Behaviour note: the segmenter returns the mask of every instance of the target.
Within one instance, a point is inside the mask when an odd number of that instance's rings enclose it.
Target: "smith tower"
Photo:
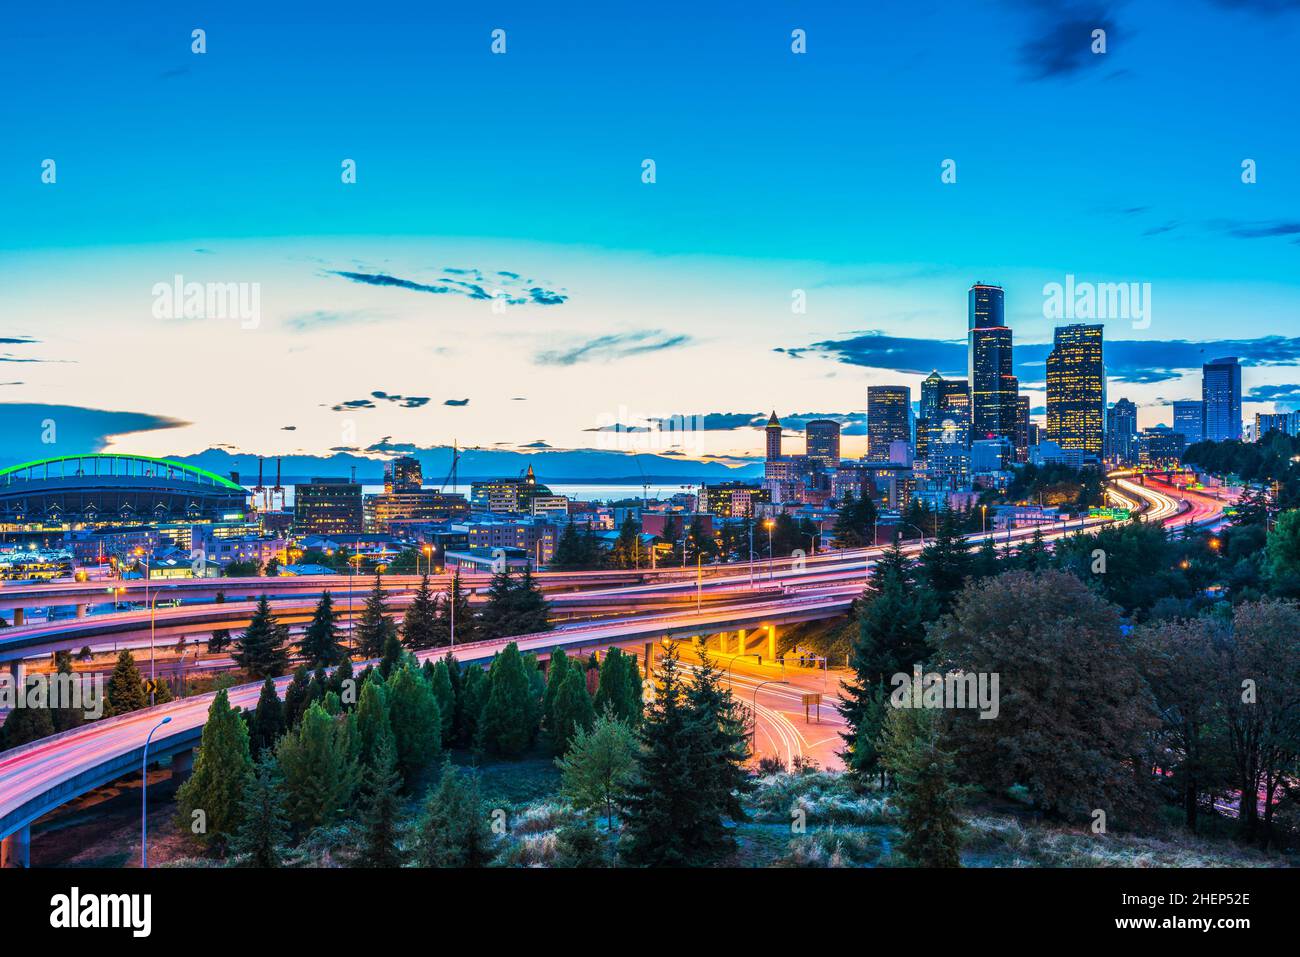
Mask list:
[[[1004,293],[1000,286],[977,283],[970,288],[968,295],[969,340],[968,345],[968,377],[971,393],[972,439],[1006,438],[1014,441],[1016,432],[1018,383],[1012,372],[1012,332],[1004,320]]]

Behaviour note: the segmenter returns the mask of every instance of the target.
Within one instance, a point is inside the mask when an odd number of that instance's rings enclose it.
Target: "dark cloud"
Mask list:
[[[461,407],[468,405],[470,401],[469,397],[464,399],[446,399],[443,404],[444,406]]]
[[[377,390],[372,392],[370,398],[345,401],[331,407],[331,411],[345,411],[376,408],[375,399],[395,404],[403,408],[418,408],[427,404],[431,401],[430,397],[412,396],[404,396]]]
[[[1108,65],[1108,59],[1117,24],[1113,13],[1106,4],[1098,2],[1077,3],[1066,0],[1036,0],[1022,5],[1031,12],[1027,38],[1021,43],[1019,52],[1020,60],[1029,77],[1034,80],[1058,79],[1078,74],[1088,69]],[[1107,54],[1092,53],[1092,32],[1097,29],[1106,30]]]
[[[5,345],[37,344],[41,341],[30,337],[22,336],[17,337],[0,337],[0,344]]]
[[[1300,385],[1292,384],[1282,385],[1263,385],[1252,388],[1244,397],[1247,401],[1273,402],[1278,404],[1278,408],[1288,411],[1300,409]]]
[[[367,285],[383,286],[436,295],[457,295],[480,301],[500,301],[507,305],[559,305],[569,300],[567,294],[547,288],[531,279],[524,279],[516,273],[498,271],[492,280],[488,280],[480,270],[471,268],[446,268],[441,270],[442,276],[433,282],[423,282],[396,277],[386,273],[337,270],[328,270],[329,274]]]
[[[688,344],[691,340],[690,336],[682,334],[671,335],[661,330],[641,330],[633,332],[610,334],[597,337],[567,349],[545,351],[536,355],[535,360],[539,365],[551,365],[566,366],[588,361],[609,361],[643,354],[659,352]]]
[[[281,427],[281,430],[286,431],[296,431],[297,427],[292,425]]]
[[[185,427],[189,422],[165,416],[146,413],[113,411],[73,406],[26,403],[0,403],[0,435],[5,436],[0,448],[0,460],[10,464],[62,455],[99,452],[104,450],[114,438],[124,435]]]
[[[1250,239],[1300,235],[1300,221],[1290,220],[1281,220],[1254,222],[1227,220],[1215,220],[1208,225],[1234,238]]]

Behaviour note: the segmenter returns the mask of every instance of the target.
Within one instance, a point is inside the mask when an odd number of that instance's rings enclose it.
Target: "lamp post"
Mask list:
[[[149,744],[154,733],[161,727],[171,721],[171,716],[164,718],[155,726],[148,733],[144,747],[142,762],[142,807],[141,830],[141,868],[148,868],[147,851],[147,775],[148,753]]]
[[[986,521],[987,505],[981,503],[982,535],[987,535],[987,530]]]
[[[754,583],[754,569],[753,565],[754,553],[754,543],[753,539],[754,527],[753,518],[751,513],[748,520],[749,532],[749,585],[752,590]]]
[[[702,589],[702,552],[697,551],[697,608],[697,615],[701,613]]]
[[[912,523],[900,522],[901,525],[914,528],[920,536],[920,545],[923,550],[925,546],[925,542],[924,531],[920,527],[913,524]]]
[[[773,542],[774,520],[768,519],[764,523],[769,535],[769,580],[774,579],[773,566]]]
[[[753,711],[754,721],[751,733],[751,754],[756,751],[757,713],[757,696],[760,689],[769,684],[790,684],[783,679],[770,679],[762,682],[755,686],[753,696]]]
[[[151,602],[150,595],[150,556],[142,549],[138,548],[136,551],[137,555],[142,557],[145,565],[145,595],[150,614],[150,707],[155,704],[155,683],[156,679],[154,646],[155,636],[155,612],[156,594]]]

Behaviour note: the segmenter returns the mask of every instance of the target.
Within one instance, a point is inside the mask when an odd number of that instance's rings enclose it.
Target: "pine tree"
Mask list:
[[[556,853],[554,866],[562,868],[598,868],[608,866],[608,857],[605,838],[585,816],[578,821],[566,824],[556,831]]]
[[[398,770],[394,745],[391,736],[380,739],[371,764],[367,769],[363,785],[362,819],[365,833],[358,863],[366,867],[395,868],[402,866],[403,858],[399,845],[401,834],[399,816],[401,808],[399,794],[402,779]]]
[[[1001,569],[999,554],[991,537],[984,539],[974,559],[972,566],[972,576],[979,578],[992,577],[1000,573]]]
[[[218,654],[230,645],[231,638],[229,630],[223,629],[218,629],[211,632],[208,642],[208,653]],[[224,591],[218,591],[214,598],[214,604],[223,604],[226,600]]]
[[[691,673],[686,686],[686,702],[696,729],[690,756],[697,797],[701,805],[709,807],[716,816],[705,821],[708,826],[702,834],[704,842],[697,847],[707,859],[718,859],[733,851],[735,844],[731,831],[722,825],[721,818],[736,822],[748,821],[748,817],[741,803],[742,796],[752,791],[754,785],[744,766],[750,755],[750,743],[741,709],[730,690],[722,685],[721,676],[707,651],[701,649],[699,663]]]
[[[259,868],[274,868],[280,866],[282,849],[287,837],[287,827],[281,791],[283,782],[273,752],[266,750],[257,762],[255,774],[250,775],[241,799],[242,818],[230,846],[234,856],[247,858],[248,866]]]
[[[488,588],[487,599],[480,615],[479,624],[482,637],[488,639],[510,636],[519,633],[514,629],[515,601],[515,584],[508,567],[501,571],[494,573]]]
[[[295,670],[293,677],[286,691],[283,704],[283,717],[286,730],[296,728],[303,714],[310,703],[308,699],[310,678],[310,672],[304,665]]]
[[[396,624],[386,616],[386,592],[383,588],[380,576],[376,574],[374,586],[367,598],[356,628],[357,647],[363,658],[376,658],[383,654],[388,638],[396,635]]]
[[[342,661],[329,676],[328,689],[338,695],[345,710],[353,710],[357,704],[357,684],[351,659],[345,656]]]
[[[549,616],[550,607],[530,569],[526,568],[513,588],[513,635],[541,633],[550,630],[552,626]]]
[[[951,508],[944,508],[937,535],[927,543],[921,554],[921,571],[942,612],[950,608],[971,570],[970,544],[958,527],[955,514]]]
[[[439,604],[436,619],[436,647],[446,646],[453,643],[452,623],[454,618],[454,644],[461,644],[478,640],[480,636],[477,619],[472,610],[468,595],[462,587],[458,571],[453,575]]]
[[[524,752],[534,741],[540,721],[542,702],[533,700],[533,693],[523,658],[516,643],[512,642],[494,660],[488,675],[488,693],[478,723],[477,732],[479,746],[492,753],[508,756],[516,756]]]
[[[439,756],[441,749],[441,718],[433,691],[414,668],[408,665],[397,668],[387,682],[387,698],[398,766],[406,783],[410,784],[418,772]]]
[[[552,723],[550,730],[552,745],[557,753],[562,754],[566,751],[573,737],[577,732],[590,730],[594,720],[594,712],[590,695],[587,690],[584,670],[575,667],[568,669],[560,685],[553,704]]]
[[[407,653],[402,647],[396,633],[390,633],[385,639],[378,668],[379,674],[386,679],[393,673],[394,669],[402,664]]]
[[[612,830],[613,811],[625,794],[635,772],[638,747],[636,735],[627,724],[606,713],[597,717],[590,731],[580,728],[573,738],[566,753],[556,762],[562,774],[562,792],[577,808],[602,811],[606,818],[607,830]]]
[[[393,739],[393,734],[387,700],[386,686],[380,680],[372,679],[366,681],[361,691],[355,715],[356,728],[359,740],[359,759],[363,768],[374,768],[376,755],[384,741]]]
[[[426,679],[438,703],[441,725],[440,739],[444,747],[451,747],[454,734],[456,706],[456,697],[450,669],[446,659],[435,662],[430,659],[425,662],[426,667],[432,664]],[[452,666],[459,667],[452,658]]]
[[[85,722],[85,711],[80,708],[70,706],[54,709],[51,714],[53,730],[57,733],[77,727]],[[56,671],[58,678],[70,689],[78,679],[73,668],[70,651],[61,651],[56,654]]]
[[[483,710],[487,702],[490,691],[490,687],[487,673],[478,665],[471,665],[465,673],[462,693],[458,700],[459,711],[461,722],[457,729],[456,741],[463,746],[476,745],[479,740],[478,734]]]
[[[277,677],[287,671],[289,660],[288,652],[285,646],[288,635],[287,627],[280,624],[272,614],[267,596],[262,595],[248,627],[236,642],[232,657],[236,664],[254,678]]]
[[[106,694],[105,716],[110,717],[126,713],[146,707],[148,703],[143,681],[130,651],[124,650],[119,653],[116,665],[107,683]]]
[[[326,590],[320,598],[311,621],[297,646],[300,653],[310,668],[314,668],[322,666],[331,667],[339,664],[348,658],[347,653],[340,640],[331,595]]]
[[[1016,567],[1029,571],[1039,571],[1048,567],[1051,562],[1051,555],[1047,548],[1041,528],[1036,527],[1029,543],[1020,547],[1016,557]]]
[[[551,563],[552,568],[558,570],[581,570],[587,567],[588,555],[586,545],[578,531],[576,524],[571,521],[565,525],[555,549]]]
[[[486,809],[480,795],[477,777],[473,772],[466,774],[444,761],[440,784],[428,798],[418,829],[417,863],[423,867],[454,868],[485,867],[490,863],[495,853]]]
[[[547,682],[543,700],[543,719],[548,729],[554,730],[556,726],[554,720],[554,705],[560,688],[571,667],[577,667],[571,664],[567,656],[562,648],[556,648],[552,652],[546,676]]]
[[[318,701],[307,708],[296,731],[283,735],[275,751],[284,779],[285,804],[288,818],[301,833],[323,824],[333,823],[347,812],[358,782],[357,748],[353,742],[354,731],[351,717],[332,717]]]
[[[610,554],[610,563],[613,568],[627,569],[638,567],[640,556],[639,540],[640,526],[630,509],[620,527],[618,536]]]
[[[8,750],[54,734],[55,730],[52,711],[47,707],[31,707],[25,706],[12,709],[0,730],[0,750]]]
[[[616,647],[610,649],[599,669],[599,683],[594,702],[594,709],[597,714],[611,713],[617,718],[634,727],[639,720],[642,708],[642,680],[635,656],[628,655]]]
[[[402,628],[402,639],[408,649],[415,651],[431,648],[438,646],[437,615],[437,604],[430,587],[428,575],[422,576],[421,582],[404,616]]]
[[[184,831],[194,832],[195,811],[201,811],[205,827],[194,836],[202,843],[227,841],[237,830],[242,814],[243,791],[253,771],[248,731],[241,713],[230,705],[226,689],[218,691],[210,707],[195,757],[193,774],[177,789],[178,826]]]
[[[250,752],[254,761],[259,760],[264,750],[273,749],[276,742],[285,729],[284,709],[272,678],[267,677],[262,687],[253,717],[250,736]]]
[[[898,847],[903,857],[915,867],[960,867],[960,823],[956,812],[957,798],[952,782],[955,772],[953,754],[940,746],[935,711],[923,709],[889,708],[881,743],[881,763],[893,776],[897,789],[892,802],[901,809],[899,825],[903,835]]]

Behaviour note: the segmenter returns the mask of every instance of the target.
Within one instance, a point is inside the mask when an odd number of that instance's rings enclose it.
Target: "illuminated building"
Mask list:
[[[770,493],[762,487],[741,482],[722,482],[701,487],[701,497],[705,511],[722,518],[753,516],[756,512],[756,504],[770,502]]]
[[[890,444],[897,441],[909,442],[910,438],[909,414],[910,410],[910,389],[906,386],[869,386],[867,392],[868,460],[886,462],[890,460]]]
[[[833,420],[819,419],[807,422],[805,429],[806,457],[816,462],[825,470],[834,470],[840,462],[841,428],[839,423]]]
[[[1139,460],[1142,465],[1160,468],[1175,468],[1179,466],[1181,455],[1186,445],[1185,437],[1167,426],[1158,426],[1142,431],[1139,436]]]
[[[1271,431],[1293,436],[1297,434],[1297,425],[1300,425],[1300,414],[1292,412],[1282,412],[1278,413],[1257,413],[1255,417],[1255,440],[1258,441],[1264,437]]]
[[[1199,400],[1175,400],[1173,404],[1173,428],[1175,432],[1182,433],[1188,445],[1203,441],[1203,419],[1204,411],[1203,402]]]
[[[968,377],[971,393],[971,435],[974,440],[1004,437],[1014,441],[1017,409],[1016,405],[1017,385],[1012,369],[1012,330],[1004,324],[1004,291],[998,286],[977,283],[968,291]]]
[[[540,496],[550,497],[553,493],[547,486],[537,482],[533,469],[530,464],[522,477],[511,479],[501,479],[473,482],[471,486],[471,501],[475,507],[501,513],[530,513],[532,500]]]
[[[1017,394],[1016,406],[1017,412],[1014,445],[1014,460],[1018,463],[1026,463],[1028,459],[1030,415],[1030,396]]]
[[[390,531],[392,522],[444,520],[463,518],[469,515],[470,505],[463,495],[432,489],[418,488],[414,490],[394,491],[366,496],[367,521],[375,530]]]
[[[1126,398],[1121,398],[1108,409],[1106,415],[1105,450],[1105,459],[1123,465],[1135,465],[1138,459],[1137,428],[1137,406]]]
[[[1242,438],[1241,381],[1241,370],[1237,357],[1226,357],[1204,364],[1202,382],[1203,402],[1202,439],[1218,442]]]
[[[397,492],[406,492],[420,490],[423,484],[422,470],[420,462],[416,458],[408,456],[397,457],[385,465],[384,492],[387,494]]]
[[[766,449],[766,461],[773,461],[781,457],[781,435],[782,429],[774,409],[765,427]]]
[[[1099,324],[1078,323],[1056,328],[1053,347],[1046,360],[1046,438],[1067,450],[1081,450],[1100,458],[1103,452],[1105,393],[1105,372],[1103,358],[1103,327]]]
[[[364,511],[361,485],[345,479],[335,478],[313,478],[310,483],[297,485],[294,491],[294,525],[299,534],[329,535],[362,532],[364,527]]]

